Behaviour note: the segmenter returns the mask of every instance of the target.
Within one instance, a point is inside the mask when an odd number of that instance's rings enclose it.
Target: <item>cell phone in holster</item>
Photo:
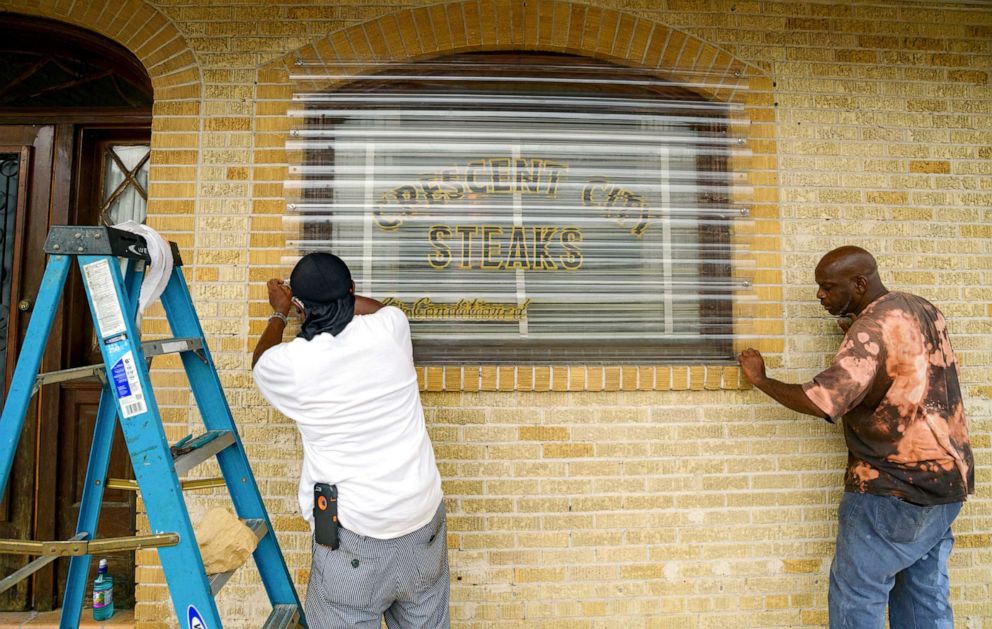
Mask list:
[[[337,490],[336,486],[323,483],[314,483],[314,504],[313,511],[315,530],[315,542],[327,546],[335,551],[339,546],[339,527],[337,503]]]

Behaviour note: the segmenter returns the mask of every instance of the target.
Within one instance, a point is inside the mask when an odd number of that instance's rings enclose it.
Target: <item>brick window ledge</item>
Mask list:
[[[661,366],[577,366],[573,365],[549,366],[417,366],[418,383],[421,391],[431,392],[522,391],[535,392],[598,391],[709,391],[750,389],[751,385],[742,377],[739,366],[727,363],[719,364]]]

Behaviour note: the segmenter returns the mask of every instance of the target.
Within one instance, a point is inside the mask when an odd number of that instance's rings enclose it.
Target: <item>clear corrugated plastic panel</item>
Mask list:
[[[742,151],[739,110],[731,104],[710,102],[693,90],[716,86],[673,83],[649,74],[570,57],[475,55],[453,61],[416,64],[365,75],[340,68],[301,67],[292,115],[295,122],[287,148],[299,157],[286,184],[289,197],[285,222],[290,250],[286,263],[309,251],[332,251],[351,266],[359,292],[403,309],[410,319],[419,360],[439,362],[670,362],[729,358],[733,333],[732,302],[741,285],[732,278],[733,222],[747,216],[730,164]],[[326,90],[311,89],[319,81],[336,82]]]

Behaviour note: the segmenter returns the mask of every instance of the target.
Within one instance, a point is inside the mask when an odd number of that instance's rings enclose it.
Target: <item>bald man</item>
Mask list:
[[[923,298],[906,293],[888,291],[880,279],[875,258],[862,248],[847,246],[828,252],[815,268],[816,296],[830,314],[841,318],[845,336],[831,365],[805,385],[790,384],[767,377],[760,352],[748,348],[738,358],[745,377],[757,388],[790,409],[836,422],[841,419],[849,453],[835,554],[830,573],[829,614],[830,628],[883,629],[887,604],[891,629],[918,628],[953,629],[947,563],[953,542],[951,525],[974,486],[974,470],[958,377],[958,365],[947,335],[946,322],[938,309]]]

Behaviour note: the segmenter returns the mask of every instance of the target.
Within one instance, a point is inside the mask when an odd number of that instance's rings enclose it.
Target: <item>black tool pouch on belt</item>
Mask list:
[[[323,483],[314,483],[314,505],[313,509],[315,541],[320,544],[327,546],[335,551],[339,546],[339,526],[337,504],[337,491],[336,486]]]

